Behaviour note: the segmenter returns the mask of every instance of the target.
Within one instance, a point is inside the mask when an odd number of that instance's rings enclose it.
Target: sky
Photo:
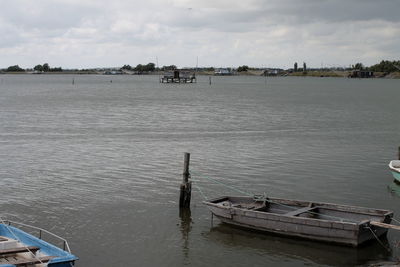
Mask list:
[[[0,68],[18,64],[24,68],[32,68],[38,64],[49,63],[50,67],[76,68],[115,67],[127,64],[134,66],[151,62],[164,66],[173,64],[179,67],[209,67],[237,67],[243,65],[255,67],[272,67],[289,68],[297,61],[301,66],[304,61],[308,67],[345,67],[360,62],[367,66],[386,60],[399,60],[400,44],[400,0],[204,0],[111,0],[15,0],[2,1],[0,11]]]

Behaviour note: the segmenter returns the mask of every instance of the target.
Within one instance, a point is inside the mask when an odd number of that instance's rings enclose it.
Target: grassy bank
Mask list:
[[[288,76],[297,76],[318,77],[348,77],[349,73],[350,72],[344,71],[309,71],[306,73],[299,72],[289,73]]]

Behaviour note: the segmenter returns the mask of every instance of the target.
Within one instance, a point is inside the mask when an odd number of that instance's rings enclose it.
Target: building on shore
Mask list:
[[[214,73],[214,75],[219,76],[226,76],[233,75],[232,71],[230,69],[222,68],[218,68],[220,69],[216,69]]]
[[[374,77],[374,73],[373,71],[363,70],[353,70],[351,74],[349,74],[349,77],[352,78],[372,78]]]
[[[108,70],[104,72],[103,71],[103,75],[121,75],[124,73],[120,70]]]

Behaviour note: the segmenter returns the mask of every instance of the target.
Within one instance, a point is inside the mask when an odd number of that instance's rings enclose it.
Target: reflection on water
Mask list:
[[[180,208],[179,210],[180,224],[180,230],[182,234],[183,243],[182,244],[182,249],[184,256],[186,260],[189,258],[189,236],[192,226],[192,221],[191,212],[190,208]]]
[[[253,250],[257,250],[259,254],[263,254],[278,258],[288,258],[299,259],[321,265],[340,266],[348,266],[361,265],[374,260],[386,260],[390,253],[377,242],[370,242],[363,246],[356,248],[317,242],[313,242],[300,239],[279,236],[271,234],[261,233],[257,231],[251,231],[236,227],[224,224],[220,224],[217,226],[213,227],[207,235],[210,241],[219,243],[229,247],[241,247],[250,248]],[[382,242],[387,246],[389,246],[387,238],[381,238]]]
[[[400,197],[400,184],[396,181],[395,180],[389,185],[388,186],[388,191],[394,195],[398,197]]]

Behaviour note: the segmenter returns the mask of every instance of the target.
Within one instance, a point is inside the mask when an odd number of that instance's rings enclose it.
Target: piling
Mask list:
[[[209,76],[209,83],[211,86],[211,76]]]
[[[189,181],[190,175],[189,169],[190,157],[190,153],[184,153],[184,160],[183,179],[182,183],[180,186],[180,192],[179,207],[182,208],[190,208],[191,194],[191,181]]]

